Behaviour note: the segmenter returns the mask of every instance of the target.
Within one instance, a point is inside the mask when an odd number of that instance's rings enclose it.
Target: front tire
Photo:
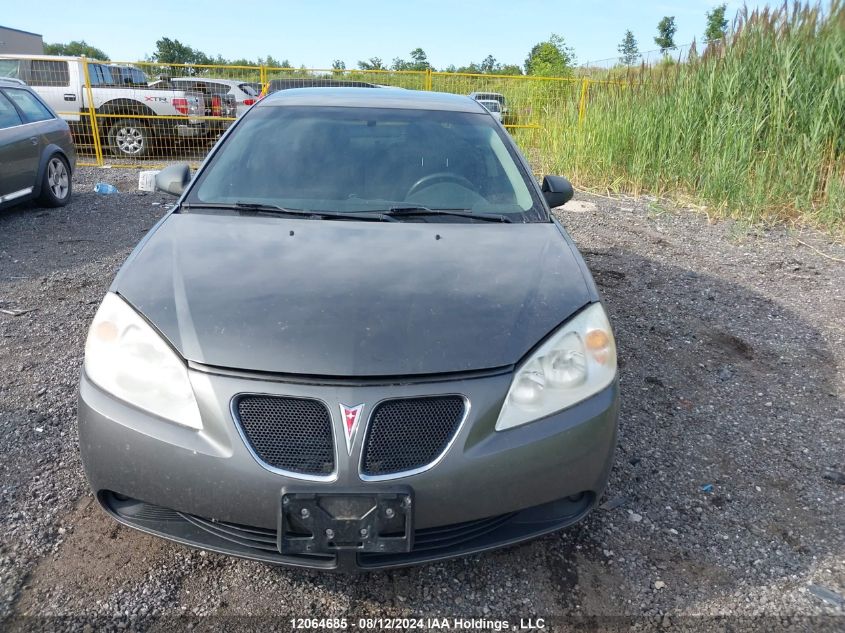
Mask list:
[[[72,191],[72,181],[70,168],[65,158],[58,154],[54,154],[49,159],[42,180],[40,193],[37,201],[41,206],[50,207],[60,207],[66,205],[70,199]]]
[[[115,122],[108,131],[108,138],[109,146],[113,154],[126,158],[135,158],[147,156],[152,151],[152,133],[149,127],[144,126],[139,120],[122,119]]]

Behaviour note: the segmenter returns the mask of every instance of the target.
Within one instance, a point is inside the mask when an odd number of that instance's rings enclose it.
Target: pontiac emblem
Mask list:
[[[345,436],[348,453],[351,455],[354,440],[365,404],[361,404],[354,406],[349,406],[344,404],[340,404],[341,415]]]

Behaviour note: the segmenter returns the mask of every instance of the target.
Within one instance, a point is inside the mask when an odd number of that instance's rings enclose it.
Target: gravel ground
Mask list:
[[[0,629],[136,630],[290,628],[288,616],[347,617],[474,617],[489,621],[546,618],[546,627],[609,630],[843,630],[845,626],[845,486],[832,480],[845,469],[844,424],[845,247],[815,232],[743,227],[730,222],[710,224],[702,214],[661,208],[655,201],[579,196],[559,214],[585,256],[603,293],[617,334],[623,399],[616,462],[603,505],[580,525],[526,545],[454,561],[354,577],[285,570],[184,548],[118,526],[97,508],[87,488],[78,455],[75,414],[75,388],[87,325],[120,263],[173,199],[135,191],[137,171],[79,168],[72,204],[56,211],[24,206],[0,213],[0,310],[0,348]],[[91,191],[99,179],[118,185],[121,194],[100,197]]]

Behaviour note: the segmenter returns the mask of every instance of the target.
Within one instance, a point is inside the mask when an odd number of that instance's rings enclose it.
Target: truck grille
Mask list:
[[[462,397],[451,395],[390,400],[377,405],[371,416],[364,443],[361,470],[365,476],[384,476],[423,468],[439,458],[454,437],[464,417],[466,404]]]
[[[316,400],[286,397],[245,395],[238,399],[236,409],[236,422],[240,425],[245,439],[259,460],[276,469],[309,475],[324,476],[331,474],[335,467],[332,425],[330,413],[324,404]]]

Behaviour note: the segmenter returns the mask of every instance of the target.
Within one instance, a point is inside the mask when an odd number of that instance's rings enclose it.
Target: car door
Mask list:
[[[49,106],[67,121],[80,121],[79,112],[83,106],[78,84],[72,86],[69,62],[65,60],[49,60],[33,59],[30,63],[28,84],[33,87]]]
[[[40,139],[33,124],[26,124],[21,113],[0,88],[0,164],[3,168],[0,172],[0,203],[23,197],[32,193],[37,175],[40,147]]]

